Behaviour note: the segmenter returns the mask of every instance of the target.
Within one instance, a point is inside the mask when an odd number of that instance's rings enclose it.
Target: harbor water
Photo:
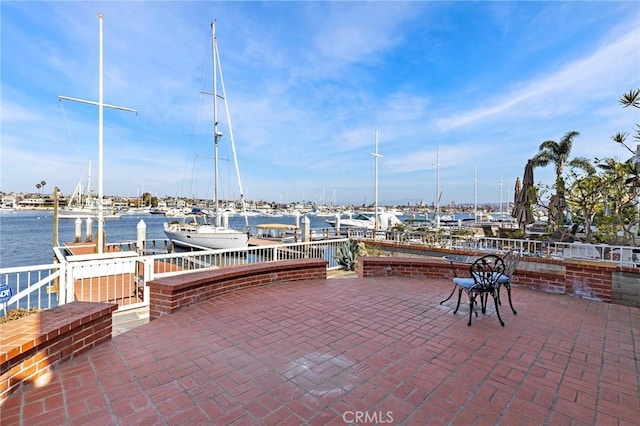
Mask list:
[[[25,210],[0,214],[0,268],[47,264],[52,263],[53,259],[53,211],[41,211]],[[137,226],[142,220],[146,225],[146,240],[167,240],[163,230],[163,224],[176,219],[160,215],[139,214],[124,214],[118,219],[106,220],[104,226],[107,243],[112,243],[126,241],[136,241]],[[256,234],[256,225],[267,223],[295,224],[296,218],[292,216],[278,216],[274,217],[260,216],[250,216],[248,220],[252,233]],[[75,219],[60,219],[58,227],[58,243],[74,242],[75,232]],[[326,217],[317,217],[309,214],[310,224],[312,229],[330,228]],[[243,217],[236,216],[228,218],[231,227],[242,229],[245,224]],[[83,240],[85,237],[86,225],[83,220],[81,229]],[[97,220],[93,220],[93,236],[97,230]]]

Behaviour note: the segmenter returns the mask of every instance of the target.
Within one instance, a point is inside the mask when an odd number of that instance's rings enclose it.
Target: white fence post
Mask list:
[[[136,249],[138,253],[138,254],[143,255],[144,253],[144,242],[146,239],[146,226],[145,222],[141,219],[138,223],[136,228],[137,232]]]
[[[302,220],[302,241],[304,242],[308,242],[311,240],[310,219],[305,215]]]
[[[64,262],[61,266],[61,270],[63,267],[65,270],[64,279],[63,281],[61,277],[61,282],[64,282],[64,289],[65,299],[64,303],[69,303],[74,301],[74,279],[73,268],[70,267],[68,262]]]

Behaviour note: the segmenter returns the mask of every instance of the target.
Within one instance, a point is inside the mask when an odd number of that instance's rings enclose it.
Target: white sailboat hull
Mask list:
[[[355,218],[348,218],[340,219],[340,228],[352,228],[372,230],[376,228],[376,220],[372,213],[371,215],[358,214]],[[377,222],[378,229],[383,230],[389,229],[398,224],[402,224],[402,221],[392,213],[383,212],[378,214],[378,224]],[[336,220],[326,220],[331,226],[335,227]]]
[[[82,208],[68,208],[64,209],[60,209],[58,212],[58,219],[85,219],[89,218],[98,220],[99,214],[98,209]],[[120,218],[119,212],[114,212],[108,209],[103,211],[103,219],[116,219]]]
[[[375,228],[375,222],[369,220],[347,219],[340,219],[340,224],[341,228],[351,228],[364,229],[371,230]],[[335,227],[336,220],[326,220],[327,223],[334,227]]]
[[[215,249],[229,249],[247,247],[249,239],[248,233],[228,228],[201,224],[193,225],[175,223],[164,223],[164,231],[168,238],[176,244],[190,246],[194,246]]]

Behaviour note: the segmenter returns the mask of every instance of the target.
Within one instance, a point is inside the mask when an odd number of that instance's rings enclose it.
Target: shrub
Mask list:
[[[5,317],[0,318],[0,324],[9,322],[24,317],[37,313],[42,311],[42,309],[36,308],[24,309],[26,308],[17,308],[8,312]]]
[[[339,265],[341,266],[343,270],[350,271],[354,271],[357,264],[357,260],[358,256],[363,256],[367,255],[366,250],[363,243],[354,241],[344,244],[338,248],[335,257]]]

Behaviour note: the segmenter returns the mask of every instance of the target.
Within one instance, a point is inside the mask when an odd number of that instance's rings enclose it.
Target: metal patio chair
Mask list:
[[[478,315],[474,308],[477,298],[479,297],[482,313],[486,314],[486,300],[490,294],[494,300],[496,314],[501,325],[504,327],[504,323],[500,316],[499,310],[498,293],[500,284],[498,281],[505,272],[505,263],[501,257],[492,254],[484,256],[478,259],[470,265],[470,277],[463,278],[459,277],[453,278],[454,284],[458,286],[458,300],[456,308],[453,313],[456,314],[460,306],[462,291],[467,292],[469,299],[469,317],[468,326],[471,326],[473,311]]]
[[[504,273],[500,275],[498,279],[498,283],[506,288],[508,296],[509,305],[513,313],[517,315],[517,312],[514,308],[512,304],[511,293],[511,280],[516,269],[520,261],[520,251],[517,249],[511,249],[503,256],[503,260],[505,267]],[[500,295],[500,288],[498,288],[498,303],[501,304]],[[486,304],[486,298],[485,301]]]

